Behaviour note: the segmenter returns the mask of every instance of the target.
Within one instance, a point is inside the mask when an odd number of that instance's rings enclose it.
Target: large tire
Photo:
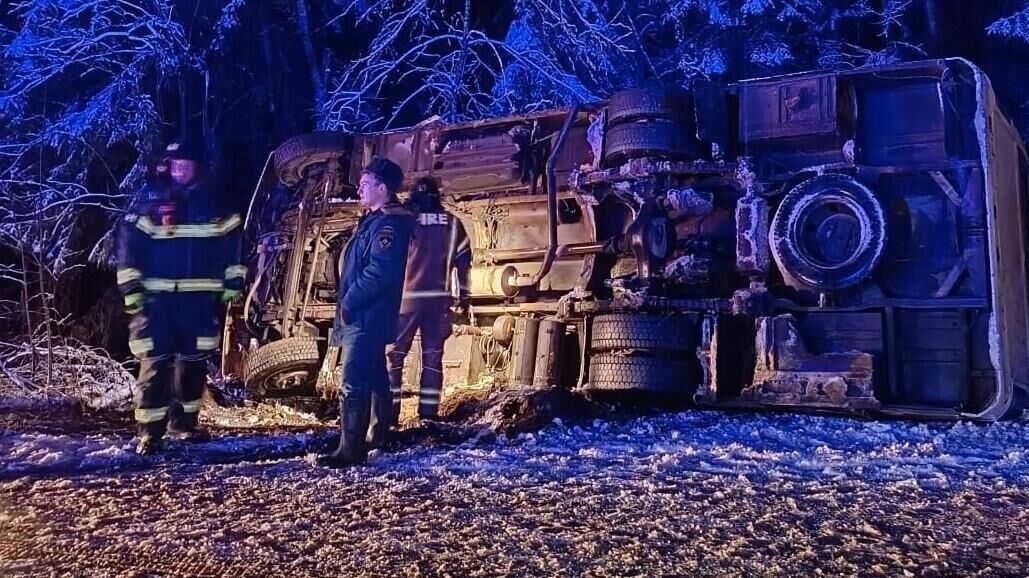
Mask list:
[[[615,92],[609,99],[607,107],[607,123],[611,126],[625,122],[646,118],[654,118],[678,121],[691,126],[692,105],[690,94],[680,90],[657,88],[638,88]]]
[[[696,315],[676,315],[668,316],[622,313],[613,313],[598,316],[594,319],[591,332],[590,348],[594,351],[607,351],[631,349],[653,351],[678,352],[692,352],[697,346],[697,336],[698,328]]]
[[[280,181],[285,184],[291,186],[295,185],[303,180],[308,169],[312,166],[326,163],[347,155],[351,145],[351,139],[345,135],[339,133],[325,132],[316,132],[296,136],[286,141],[277,148],[274,154],[275,167]]]
[[[246,358],[243,364],[242,376],[250,397],[257,400],[270,397],[304,393],[315,383],[321,360],[321,356],[317,339],[294,337],[273,342],[260,347]]]
[[[838,290],[854,286],[870,276],[880,261],[885,249],[887,233],[883,207],[872,191],[850,176],[841,174],[823,174],[802,182],[787,193],[779,206],[771,223],[769,239],[774,259],[784,276],[809,289],[820,291]]]
[[[632,122],[608,127],[605,137],[604,161],[608,166],[620,163],[630,158],[649,157],[696,158],[699,154],[699,148],[696,143],[688,134],[684,125],[664,120],[653,120],[644,122]]]
[[[628,356],[609,354],[596,354],[590,358],[588,390],[610,392],[631,391],[667,394],[688,394],[695,384],[691,382],[692,372],[688,361],[660,357]]]

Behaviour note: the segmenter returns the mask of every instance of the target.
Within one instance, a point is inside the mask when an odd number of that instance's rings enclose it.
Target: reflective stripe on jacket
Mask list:
[[[239,215],[218,210],[201,183],[182,191],[175,200],[149,200],[126,214],[120,227],[117,250],[119,288],[125,296],[126,306],[131,310],[142,306],[141,293],[184,292],[206,292],[241,291],[245,285],[246,268],[240,264],[241,219]]]
[[[435,213],[424,212],[418,215],[413,237],[410,245],[405,278],[402,309],[407,312],[422,307],[436,308],[448,306],[452,295],[456,294],[467,298],[472,255],[469,238],[461,221],[451,213],[443,211]],[[452,287],[451,272],[457,269],[457,287]]]

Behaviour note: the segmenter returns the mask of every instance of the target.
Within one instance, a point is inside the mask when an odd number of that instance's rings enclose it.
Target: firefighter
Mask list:
[[[358,192],[360,203],[370,211],[363,217],[343,252],[336,317],[329,344],[339,348],[342,382],[340,405],[341,434],[338,449],[317,459],[319,464],[335,468],[365,463],[369,448],[367,436],[375,442],[385,434],[391,402],[385,356],[386,346],[396,339],[404,274],[408,256],[408,245],[414,225],[413,216],[398,202],[396,194],[402,182],[402,171],[398,165],[384,158],[374,158],[364,169],[360,177]],[[372,425],[373,403],[376,423]]]
[[[202,149],[189,142],[176,142],[166,148],[167,180],[163,185],[149,187],[146,197],[124,217],[118,245],[118,280],[127,312],[131,314],[129,347],[133,354],[141,360],[135,400],[135,416],[139,430],[138,453],[145,455],[159,452],[167,431],[186,441],[202,441],[209,436],[197,426],[207,374],[207,357],[220,345],[220,302],[227,302],[242,292],[247,269],[239,263],[240,216],[220,209],[212,196],[211,186],[201,173]]]
[[[400,318],[400,335],[387,353],[393,402],[392,422],[395,426],[399,417],[403,366],[416,332],[421,335],[422,362],[418,398],[418,414],[421,419],[435,420],[438,416],[443,382],[442,363],[444,342],[452,333],[452,309],[453,304],[452,271],[457,270],[458,311],[467,312],[469,300],[469,279],[472,256],[468,236],[461,221],[442,207],[439,188],[433,179],[426,177],[419,180],[413,188],[409,204],[418,215],[414,236],[410,246]]]

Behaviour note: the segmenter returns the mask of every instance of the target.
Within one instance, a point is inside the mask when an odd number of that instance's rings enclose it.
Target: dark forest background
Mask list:
[[[124,319],[110,266],[111,229],[141,185],[154,150],[186,125],[207,126],[225,196],[245,208],[267,154],[286,137],[313,130],[365,131],[410,125],[434,114],[450,122],[602,99],[615,89],[651,83],[686,86],[698,79],[725,81],[814,68],[848,68],[924,58],[962,56],[985,68],[1007,112],[1027,135],[1029,124],[1029,0],[518,0],[511,2],[461,0],[0,0],[0,341],[17,343],[70,338],[118,352],[124,348]]]

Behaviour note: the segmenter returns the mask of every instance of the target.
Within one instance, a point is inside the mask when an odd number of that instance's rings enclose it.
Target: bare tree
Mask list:
[[[0,135],[0,243],[18,255],[17,263],[4,269],[0,283],[15,287],[22,298],[17,306],[2,309],[10,326],[23,328],[24,355],[2,355],[8,378],[19,363],[27,361],[38,387],[53,385],[68,318],[57,303],[71,272],[83,266],[96,248],[95,240],[81,235],[83,216],[92,212],[95,220],[112,223],[142,180],[145,168],[143,155],[160,121],[155,97],[161,79],[191,65],[186,36],[174,16],[170,0],[96,0],[76,2],[37,0],[13,2],[9,15],[18,27],[0,32],[3,48],[0,61],[0,123],[6,127]]]
[[[486,108],[484,97],[488,94],[475,82],[479,75],[498,71],[502,65],[502,46],[471,27],[469,2],[462,11],[449,11],[444,2],[429,0],[402,1],[398,0],[378,0],[365,5],[356,1],[345,5],[334,20],[344,19],[358,29],[378,29],[365,54],[340,70],[335,76],[332,90],[322,111],[323,127],[350,130],[363,129],[377,124],[388,126],[410,106],[427,111],[439,111],[450,121]],[[396,87],[404,87],[407,94],[395,102],[390,102],[389,93],[395,93]]]
[[[507,66],[518,66],[571,92],[582,92],[574,76],[564,71],[535,46],[514,44],[493,38],[474,25],[471,2],[466,0],[456,10],[443,0],[378,0],[367,4],[355,1],[343,5],[342,10],[333,20],[345,19],[358,29],[374,31],[372,39],[363,55],[345,66],[335,74],[328,100],[322,111],[321,126],[330,129],[355,130],[392,126],[407,112],[409,121],[437,114],[447,121],[481,118],[495,112],[495,86]]]
[[[1004,38],[1010,39],[1029,44],[1029,1],[1022,0],[1020,8],[1010,15],[1000,19],[990,25],[987,30],[989,34]]]

